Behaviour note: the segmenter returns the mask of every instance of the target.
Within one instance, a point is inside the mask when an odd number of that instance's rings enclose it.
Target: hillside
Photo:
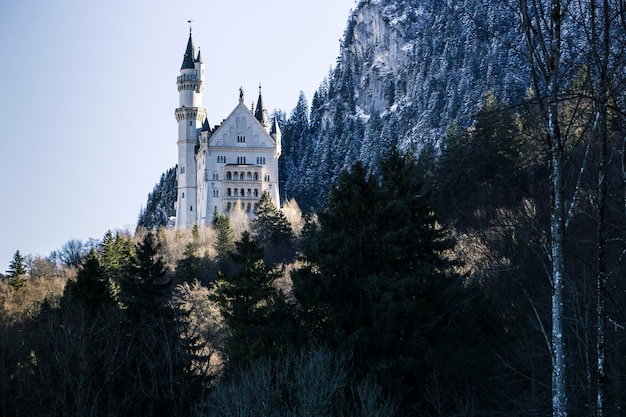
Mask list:
[[[398,145],[402,149],[412,148],[419,153],[424,146],[439,146],[451,126],[469,127],[484,95],[490,90],[500,99],[510,103],[518,102],[528,86],[521,55],[511,45],[522,45],[521,31],[510,30],[516,25],[516,17],[499,3],[470,0],[461,2],[372,0],[361,2],[349,19],[336,65],[312,98],[308,128],[303,128],[303,120],[306,116],[305,103],[299,103],[290,116],[284,129],[282,167],[283,194],[286,198],[295,197],[304,208],[319,207],[329,184],[334,183],[340,171],[358,159],[372,166],[391,145]]]

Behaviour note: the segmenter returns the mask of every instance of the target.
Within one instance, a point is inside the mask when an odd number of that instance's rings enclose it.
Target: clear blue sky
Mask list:
[[[246,92],[246,104],[252,103],[262,82],[264,101],[269,110],[281,109],[290,114],[302,89],[309,100],[339,55],[339,42],[355,0],[187,0],[92,1],[76,0],[0,0],[0,191],[0,218],[3,223],[0,245],[0,273],[5,271],[15,250],[28,254],[45,256],[70,239],[101,238],[108,229],[134,229],[138,213],[161,174],[177,162],[177,127],[173,113],[178,104],[176,82],[189,32],[188,19],[192,19],[194,43],[201,49],[207,76],[203,98],[211,125],[223,120],[237,104],[240,85]]]

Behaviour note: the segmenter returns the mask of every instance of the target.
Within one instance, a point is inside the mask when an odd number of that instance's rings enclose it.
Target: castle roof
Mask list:
[[[202,126],[202,132],[206,131],[210,131],[210,127],[209,125],[208,118],[205,118],[205,119]]]
[[[281,133],[280,126],[279,128],[278,118],[275,118],[274,121],[274,123],[270,132],[272,134]]]
[[[261,89],[261,87],[259,84],[259,95],[254,115],[257,120],[263,124],[269,124],[269,120],[267,114],[267,112],[263,104]]]
[[[189,38],[186,50],[181,68],[181,70],[186,69],[194,69],[194,61],[195,49],[193,43],[191,32],[190,33]]]

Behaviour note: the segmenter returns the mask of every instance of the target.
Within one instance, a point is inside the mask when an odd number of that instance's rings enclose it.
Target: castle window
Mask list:
[[[259,205],[260,204],[256,203],[254,205],[254,213],[257,213]]]
[[[254,192],[254,197],[258,197],[259,195],[258,189],[255,189]]]
[[[251,189],[248,189],[247,191],[247,195],[249,198],[252,194]]]
[[[256,158],[257,164],[258,165],[262,165],[266,163],[266,158],[264,157],[258,157]]]
[[[213,180],[219,180],[219,175],[217,173],[213,173]]]
[[[193,211],[193,206],[190,206],[190,211]]]
[[[217,162],[220,163],[226,163],[226,156],[217,156]]]
[[[231,188],[228,188],[227,191],[227,196],[231,196],[232,194],[232,192]]]
[[[254,180],[257,181],[259,180],[259,175],[256,171],[254,174]]]
[[[227,172],[227,180],[232,180],[232,174],[229,170],[229,172]]]
[[[241,173],[240,176],[240,180],[244,180],[244,173]]]
[[[185,194],[186,193],[182,192],[181,198],[185,198]]]
[[[246,138],[245,135],[238,135],[237,138],[237,142],[240,143],[244,143],[246,142]]]
[[[227,204],[226,210],[228,213],[231,209],[231,203],[230,202],[228,203]]]
[[[248,172],[246,175],[246,178],[249,182],[252,178],[252,173]]]
[[[233,179],[237,180],[236,179],[238,178],[238,172],[235,171],[233,174]]]
[[[234,190],[234,195],[237,196],[238,194],[238,190],[236,187]]]
[[[241,188],[240,193],[241,196],[245,196],[245,191],[246,190],[242,189]]]
[[[180,168],[180,173],[183,174],[185,173],[185,168],[186,167],[182,166]]]
[[[251,205],[249,202],[247,205],[246,213],[247,212],[249,213],[251,210]]]

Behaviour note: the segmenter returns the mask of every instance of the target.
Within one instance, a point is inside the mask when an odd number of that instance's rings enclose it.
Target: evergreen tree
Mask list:
[[[355,163],[350,171],[343,172],[336,186],[332,187],[326,208],[320,213],[316,247],[306,255],[309,263],[294,275],[294,292],[310,328],[319,330],[312,335],[315,339],[354,353],[356,373],[362,377],[368,374],[375,376],[392,392],[406,395],[414,400],[416,394],[425,384],[429,374],[427,356],[436,357],[439,347],[435,342],[445,326],[454,321],[454,308],[449,305],[446,297],[453,299],[455,281],[447,274],[450,264],[443,254],[452,244],[445,231],[438,225],[418,174],[418,165],[410,153],[403,155],[394,148],[382,159],[379,176],[368,174],[362,162]]]
[[[164,313],[165,302],[171,286],[171,281],[165,278],[165,263],[159,251],[160,245],[153,232],[148,232],[137,246],[136,255],[133,260],[130,272],[122,280],[121,285],[123,300],[130,314],[149,317],[158,317]]]
[[[256,217],[252,223],[252,228],[255,238],[261,242],[284,243],[289,243],[293,238],[293,232],[291,226],[282,212],[274,204],[268,192],[264,192],[260,200],[257,212]]]
[[[117,284],[126,276],[131,273],[133,259],[135,251],[135,246],[129,238],[118,233],[114,235],[111,231],[107,231],[102,241],[99,252],[100,264],[104,270],[105,276]]]
[[[216,207],[212,224],[217,233],[217,235],[214,247],[217,253],[218,259],[223,259],[234,249],[235,235],[230,223],[230,219],[229,216],[219,214]]]
[[[93,248],[85,259],[82,266],[77,275],[76,281],[69,281],[66,286],[63,298],[70,297],[80,301],[90,310],[94,312],[103,306],[114,305],[117,301],[118,289],[111,279],[106,277],[104,269],[101,264]]]
[[[27,270],[26,270],[24,257],[20,253],[18,249],[14,255],[9,265],[9,269],[6,271],[6,275],[9,279],[10,285],[16,290],[20,289],[26,285],[26,278]]]
[[[236,251],[231,253],[231,259],[238,269],[234,273],[226,275],[215,284],[215,294],[210,298],[218,304],[229,333],[226,349],[230,364],[235,368],[244,364],[251,359],[271,357],[284,348],[283,340],[289,335],[285,331],[287,306],[284,295],[273,285],[279,274],[265,263],[263,249],[250,237],[249,233],[244,232],[240,241],[235,243]]]
[[[178,261],[176,268],[176,275],[179,281],[186,282],[192,282],[195,280],[200,280],[202,269],[202,259],[197,254],[197,245],[192,242],[186,244],[183,254],[183,258]]]

